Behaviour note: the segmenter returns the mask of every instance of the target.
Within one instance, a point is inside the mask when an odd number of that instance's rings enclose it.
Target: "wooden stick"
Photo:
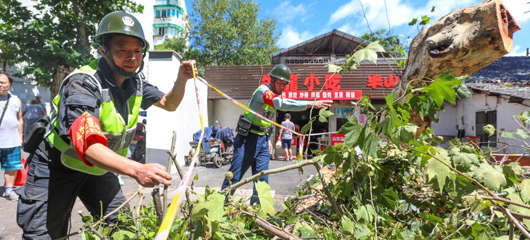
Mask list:
[[[278,227],[271,224],[262,218],[257,215],[257,213],[252,213],[244,211],[241,211],[243,214],[254,217],[256,220],[256,224],[260,227],[264,229],[266,231],[276,236],[280,237],[284,239],[295,240],[302,240],[302,239],[295,236],[281,228]]]

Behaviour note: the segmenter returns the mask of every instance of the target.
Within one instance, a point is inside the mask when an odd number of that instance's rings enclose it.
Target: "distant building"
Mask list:
[[[155,46],[162,44],[166,39],[171,38],[177,35],[183,28],[183,18],[186,13],[186,8],[184,0],[156,0],[156,4],[154,6],[153,38]]]
[[[503,57],[494,62],[464,81],[472,93],[474,97],[458,99],[456,105],[445,103],[445,112],[438,112],[439,123],[433,123],[432,127],[438,135],[444,136],[446,141],[457,137],[464,141],[474,141],[483,148],[489,147],[501,154],[522,154],[529,150],[520,147],[523,141],[530,144],[530,140],[522,138],[517,134],[513,134],[517,140],[501,137],[497,130],[493,136],[488,136],[483,130],[483,126],[490,124],[502,132],[516,132],[520,125],[514,122],[513,116],[530,110],[530,57],[522,56],[515,57]]]

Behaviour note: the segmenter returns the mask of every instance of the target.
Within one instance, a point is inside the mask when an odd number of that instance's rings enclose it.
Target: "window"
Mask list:
[[[159,27],[158,30],[158,35],[161,36],[165,35],[165,28],[163,27]]]
[[[489,124],[493,125],[497,129],[496,122],[497,115],[496,111],[490,111],[486,112],[482,111],[483,112],[476,112],[476,136],[481,138],[480,139],[480,146],[487,146],[489,141],[491,147],[497,147],[497,138],[496,133],[490,137],[488,137],[488,134],[484,132],[483,127]]]

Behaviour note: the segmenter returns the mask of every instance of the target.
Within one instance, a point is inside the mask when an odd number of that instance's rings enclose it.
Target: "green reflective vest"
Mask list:
[[[108,141],[107,147],[113,151],[123,156],[127,155],[128,148],[134,136],[143,95],[142,82],[138,78],[137,83],[138,88],[135,95],[133,95],[127,100],[128,110],[128,125],[124,120],[115,107],[112,95],[108,88],[103,89],[100,83],[94,76],[98,68],[97,61],[99,60],[95,60],[88,65],[76,70],[67,76],[61,84],[61,88],[65,85],[72,76],[78,74],[83,74],[89,76],[89,80],[93,85],[98,87],[102,97],[102,103],[100,107],[99,119],[101,128]],[[89,166],[83,163],[71,143],[67,144],[58,134],[59,122],[57,114],[58,112],[60,97],[60,93],[53,99],[54,112],[55,116],[52,121],[53,126],[47,136],[51,144],[61,152],[61,161],[64,166],[85,173],[95,175],[102,175],[107,171],[95,166]]]
[[[251,109],[253,110],[257,113],[264,117],[268,119],[272,119],[273,118],[275,113],[276,113],[276,109],[275,108],[264,103],[261,106],[256,109]],[[270,128],[272,124],[258,117],[257,117],[252,113],[246,110],[245,109],[245,114],[250,121],[254,124],[259,126],[263,128]],[[262,86],[259,86],[253,93],[251,100],[248,105],[250,108],[253,98],[254,100],[254,96]],[[266,133],[252,129],[251,128],[251,132],[252,132],[259,135],[263,135]],[[260,92],[259,94],[264,94]]]

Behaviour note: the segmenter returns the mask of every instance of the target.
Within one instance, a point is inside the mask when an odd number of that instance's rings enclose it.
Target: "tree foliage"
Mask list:
[[[68,69],[75,68],[87,63],[93,58],[90,38],[95,36],[96,26],[105,15],[113,11],[142,12],[144,7],[130,0],[105,1],[101,0],[76,0],[72,1],[60,0],[34,0],[34,12],[16,0],[3,0],[0,4],[0,49],[2,49],[1,59],[11,64],[25,64],[19,77],[26,77],[45,86],[50,86],[53,79],[61,80],[53,76],[59,74],[58,69]]]
[[[165,48],[174,47],[177,52],[182,51],[186,57],[194,58],[203,66],[216,65],[214,66],[229,65],[246,65],[269,64],[269,55],[274,52],[280,50],[276,45],[278,36],[273,32],[276,26],[275,20],[265,17],[258,16],[259,4],[252,0],[211,0],[199,1],[192,1],[192,9],[189,16],[189,26],[185,26],[184,31],[189,31],[189,33],[182,33],[181,37],[164,44]],[[189,34],[189,49],[174,41],[181,41]]]
[[[389,50],[392,55],[397,58],[401,58],[406,57],[408,50],[408,46],[406,42],[402,42],[406,40],[403,36],[397,36],[392,34],[392,29],[389,30],[385,29],[379,29],[372,34],[368,33],[363,34],[360,38],[368,41],[373,42],[378,41],[381,46]],[[399,40],[400,38],[404,40]]]

